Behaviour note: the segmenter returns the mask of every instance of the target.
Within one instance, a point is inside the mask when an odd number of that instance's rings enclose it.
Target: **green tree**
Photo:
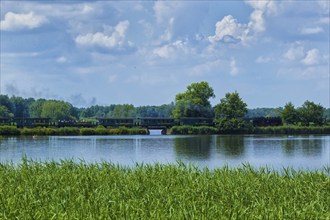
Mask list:
[[[324,110],[325,110],[323,106],[319,104],[314,104],[316,103],[307,100],[304,103],[298,110],[300,118],[301,124],[307,126],[308,126],[311,124],[318,125],[322,125],[325,121],[324,114]]]
[[[290,101],[288,104],[287,102],[282,111],[281,110],[280,116],[282,120],[283,123],[290,125],[294,125],[298,123],[299,121],[299,114],[297,110],[296,110],[294,106]]]
[[[213,113],[209,99],[215,97],[213,88],[206,82],[201,82],[197,83],[193,83],[187,87],[186,92],[177,94],[175,98],[175,107],[172,114],[175,118],[186,117],[212,117]]]
[[[217,127],[221,132],[226,133],[239,133],[251,130],[253,126],[248,122],[243,119],[243,118],[247,112],[247,104],[240,98],[239,94],[235,91],[234,93],[227,93],[224,98],[221,99],[219,104],[214,107],[215,117]]]
[[[30,100],[21,98],[23,97],[13,96],[10,98],[11,104],[12,102],[14,117],[21,118],[25,117],[29,117],[29,104]]]
[[[0,117],[4,118],[8,118],[13,117],[13,114],[9,111],[7,107],[3,105],[0,105]]]
[[[243,118],[247,112],[247,104],[240,98],[239,94],[235,91],[234,93],[227,93],[224,98],[221,99],[219,104],[214,107],[215,114],[215,118],[217,119],[221,118],[230,119],[236,119]]]
[[[71,112],[71,108],[70,110],[71,105],[70,104],[63,101],[60,101],[53,100],[44,102],[42,108],[41,117],[48,118],[49,118],[53,121],[72,119],[73,119],[72,115],[70,114]]]
[[[13,104],[8,96],[9,95],[0,95],[0,105],[5,106],[9,111],[13,113],[14,112],[14,108]]]
[[[136,113],[135,108],[133,105],[129,104],[123,104],[121,105],[116,105],[111,113],[111,117],[116,118],[126,118],[135,117]]]
[[[39,99],[37,100],[30,105],[29,108],[30,116],[34,118],[40,118],[41,116],[43,105],[46,101],[45,99]]]

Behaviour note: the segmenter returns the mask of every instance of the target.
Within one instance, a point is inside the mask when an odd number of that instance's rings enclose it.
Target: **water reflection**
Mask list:
[[[325,166],[329,166],[330,160],[330,136],[296,136],[292,138],[285,136],[271,136],[261,135],[243,136],[239,135],[233,136],[229,135],[199,136],[167,136],[155,135],[153,136],[87,136],[67,137],[63,136],[49,137],[5,137],[0,139],[0,163],[7,161],[19,162],[25,154],[30,159],[46,161],[47,160],[80,159],[90,162],[109,161],[126,166],[130,166],[136,163],[174,163],[179,160],[213,168],[225,165],[237,166],[247,162],[255,166],[269,166],[281,168],[287,166],[291,166],[295,168],[303,168],[320,169]]]
[[[174,139],[174,144],[175,148],[176,156],[178,160],[185,159],[187,159],[206,160],[210,158],[211,145],[212,141],[212,137],[210,136],[189,136],[191,137],[183,138],[178,138]]]
[[[301,154],[305,156],[313,156],[313,157],[317,156],[321,156],[322,152],[323,145],[325,144],[323,139],[322,138],[315,136],[310,136],[308,137],[304,137],[286,138],[281,141],[282,148],[284,153],[289,156],[293,156],[299,154]]]
[[[216,137],[216,150],[218,154],[236,158],[241,157],[244,155],[245,148],[245,144],[244,140],[245,140],[244,136],[238,135],[237,136],[233,135],[228,135],[224,136],[220,136]]]

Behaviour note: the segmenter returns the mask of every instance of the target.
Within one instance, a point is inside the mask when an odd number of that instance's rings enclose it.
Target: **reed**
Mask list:
[[[329,167],[321,171],[296,171],[287,167],[280,171],[276,171],[265,168],[256,169],[248,165],[235,168],[223,167],[215,170],[203,169],[181,163],[164,165],[158,164],[150,165],[146,164],[138,165],[132,168],[124,167],[107,162],[88,164],[82,161],[78,163],[68,160],[57,162],[41,162],[29,161],[25,157],[20,165],[8,164],[0,164],[0,219],[330,219],[330,196]]]

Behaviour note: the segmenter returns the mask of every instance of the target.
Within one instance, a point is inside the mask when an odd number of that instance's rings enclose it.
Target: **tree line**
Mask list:
[[[172,117],[176,118],[185,117],[200,117],[215,118],[217,124],[220,128],[239,129],[249,126],[244,118],[263,117],[281,117],[284,124],[289,125],[322,125],[330,121],[330,109],[326,109],[321,105],[307,100],[301,107],[296,108],[291,102],[286,103],[284,107],[274,108],[266,108],[248,109],[246,103],[242,100],[237,91],[231,93],[227,93],[215,106],[211,106],[210,99],[215,97],[213,88],[206,82],[199,82],[188,85],[186,91],[177,94],[173,103],[156,106],[142,106],[136,107],[131,104],[113,104],[106,106],[94,105],[89,107],[79,108],[72,105],[71,103],[59,100],[53,100],[26,98],[15,96],[0,95],[0,117],[7,118],[22,118],[26,117],[41,118],[49,118],[54,121],[61,120],[92,120],[98,118],[108,118],[145,117]]]

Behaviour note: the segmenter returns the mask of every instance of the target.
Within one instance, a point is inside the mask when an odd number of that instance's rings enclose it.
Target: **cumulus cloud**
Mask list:
[[[303,59],[304,53],[304,47],[299,43],[295,43],[291,45],[289,49],[288,49],[286,53],[284,53],[283,57],[288,60],[292,61],[301,59],[302,57]]]
[[[112,33],[108,34],[103,32],[90,33],[83,35],[79,35],[75,38],[75,42],[80,45],[87,46],[97,46],[112,49],[124,46],[126,42],[125,41],[126,33],[129,26],[129,21],[125,20],[127,21],[122,21],[117,24],[114,28],[111,28],[112,32]],[[127,42],[129,46],[132,46],[132,44],[133,43]]]
[[[237,20],[231,15],[226,15],[222,20],[217,22],[215,26],[216,26],[215,35],[213,36],[208,37],[209,41],[212,43],[214,43],[218,41],[223,41],[224,39],[233,38],[239,40],[244,40],[246,36],[246,25],[243,25],[237,22]]]
[[[306,35],[316,34],[324,32],[323,28],[319,27],[313,27],[311,28],[305,28],[301,29],[301,34]]]
[[[24,14],[20,14],[11,12],[7,12],[5,15],[4,20],[0,21],[0,29],[6,31],[12,31],[26,29],[34,29],[39,27],[45,23],[47,22],[47,20],[45,16],[37,15],[33,12],[31,12]]]
[[[306,65],[314,65],[319,63],[320,59],[320,57],[319,50],[314,48],[315,49],[312,49],[308,51],[306,56],[301,62]]]
[[[171,58],[181,52],[186,53],[190,52],[189,51],[189,49],[187,45],[187,42],[179,40],[169,44],[164,45],[160,47],[155,48],[153,51],[154,54],[162,58]]]
[[[277,12],[277,8],[275,2],[271,0],[267,0],[263,1],[247,1],[245,2],[254,9],[250,15],[250,21],[246,24],[242,24],[237,21],[232,15],[227,15],[221,20],[217,22],[215,26],[216,26],[215,35],[208,38],[211,43],[215,43],[219,41],[230,43],[242,41],[244,44],[249,39],[255,34],[266,30],[265,25],[265,14],[271,15],[275,15]],[[224,41],[227,39],[232,39],[229,41]]]

